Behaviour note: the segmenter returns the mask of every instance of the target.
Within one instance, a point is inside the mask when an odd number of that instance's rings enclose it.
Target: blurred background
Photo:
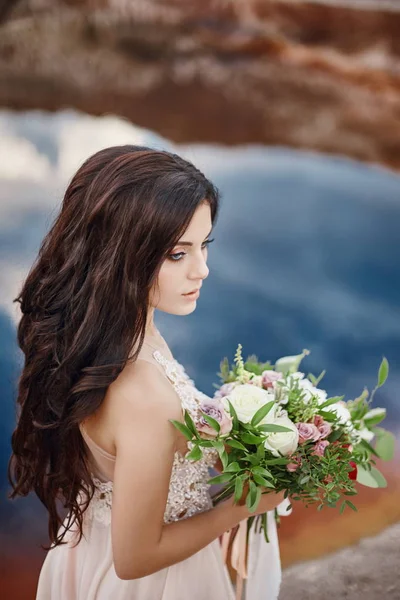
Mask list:
[[[39,544],[48,544],[46,514],[35,497],[9,502],[6,469],[10,452],[10,437],[15,424],[15,388],[22,360],[16,341],[17,309],[13,301],[60,206],[67,182],[86,157],[103,147],[123,143],[138,143],[173,150],[191,160],[215,182],[222,192],[222,209],[209,255],[210,275],[195,313],[185,318],[158,313],[155,320],[175,354],[202,390],[212,395],[222,357],[232,358],[239,341],[246,355],[254,352],[265,361],[310,349],[303,369],[316,374],[328,370],[321,385],[332,395],[345,393],[348,400],[374,385],[383,354],[390,360],[389,380],[376,396],[376,405],[388,408],[387,428],[400,437],[400,0],[127,0],[0,0],[0,389],[3,417],[0,422],[0,585],[7,599],[34,599],[39,571],[45,555]],[[388,480],[387,490],[362,489],[357,499],[358,513],[319,512],[298,505],[280,527],[282,561],[285,568],[327,555],[387,530],[400,521],[400,464],[398,452],[394,461],[378,465]],[[385,598],[400,598],[399,587]]]

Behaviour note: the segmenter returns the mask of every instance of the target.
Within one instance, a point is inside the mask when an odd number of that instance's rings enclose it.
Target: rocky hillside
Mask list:
[[[374,538],[366,538],[355,545],[319,560],[298,564],[289,568],[284,571],[280,599],[285,600],[331,600],[335,598],[342,600],[400,600],[400,574],[399,570],[400,556],[400,523],[387,529]]]
[[[178,142],[198,141],[231,144],[258,143],[284,145],[342,154],[400,169],[400,2],[396,0],[332,0],[303,2],[292,0],[96,0],[3,0],[0,30],[0,105],[21,110],[31,108],[54,110],[64,107],[73,107],[93,114],[116,113]]]

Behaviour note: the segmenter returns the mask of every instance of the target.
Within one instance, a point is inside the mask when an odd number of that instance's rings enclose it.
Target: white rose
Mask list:
[[[327,391],[315,387],[307,378],[301,381],[300,387],[305,391],[306,395],[305,396],[307,400],[311,399],[314,396],[316,396],[318,400],[318,404],[324,403],[327,399]]]
[[[333,412],[337,415],[338,420],[342,425],[346,425],[353,428],[352,420],[351,419],[351,414],[346,405],[343,401],[339,401],[326,407],[325,410],[328,411]]]
[[[229,411],[229,405],[228,400],[231,402],[237,414],[239,420],[244,423],[249,423],[252,419],[255,413],[264,405],[272,400],[275,400],[274,394],[260,388],[252,384],[244,384],[236,387],[226,397],[222,398],[222,401],[226,410]],[[273,418],[275,414],[274,407],[272,408],[265,419]],[[266,422],[264,418],[263,422]]]
[[[367,428],[366,427],[361,430],[357,432],[360,438],[363,439],[369,443],[372,441],[375,436],[374,433]]]
[[[299,433],[295,424],[284,414],[283,414],[272,421],[273,424],[289,428],[291,430],[287,432],[278,432],[267,434],[268,436],[264,444],[266,449],[272,452],[273,455],[279,457],[280,455],[287,456],[292,454],[298,448]]]

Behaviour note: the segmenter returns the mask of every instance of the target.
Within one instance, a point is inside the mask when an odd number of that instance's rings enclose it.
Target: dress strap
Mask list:
[[[199,410],[199,404],[200,404],[198,396],[200,395],[193,382],[187,374],[183,366],[174,359],[173,361],[167,360],[160,351],[156,350],[152,353],[155,359],[160,365],[162,365],[168,378],[171,382],[176,392],[180,399],[183,413],[185,409],[188,410],[194,420],[197,421]]]

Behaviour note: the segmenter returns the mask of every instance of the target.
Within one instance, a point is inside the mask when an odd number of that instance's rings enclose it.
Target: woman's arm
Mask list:
[[[112,402],[114,415],[118,415],[114,428],[117,453],[114,476],[112,516],[112,541],[115,571],[120,579],[135,579],[148,575],[185,559],[196,553],[249,515],[245,506],[234,505],[230,499],[207,511],[186,519],[166,525],[163,519],[168,495],[169,483],[178,433],[168,419],[182,420],[180,402],[173,388],[157,369],[149,363],[138,361],[135,365],[136,373],[128,385],[114,386]],[[261,503],[261,512],[265,512],[266,502],[278,504],[281,498],[274,494],[268,494],[269,498]]]

